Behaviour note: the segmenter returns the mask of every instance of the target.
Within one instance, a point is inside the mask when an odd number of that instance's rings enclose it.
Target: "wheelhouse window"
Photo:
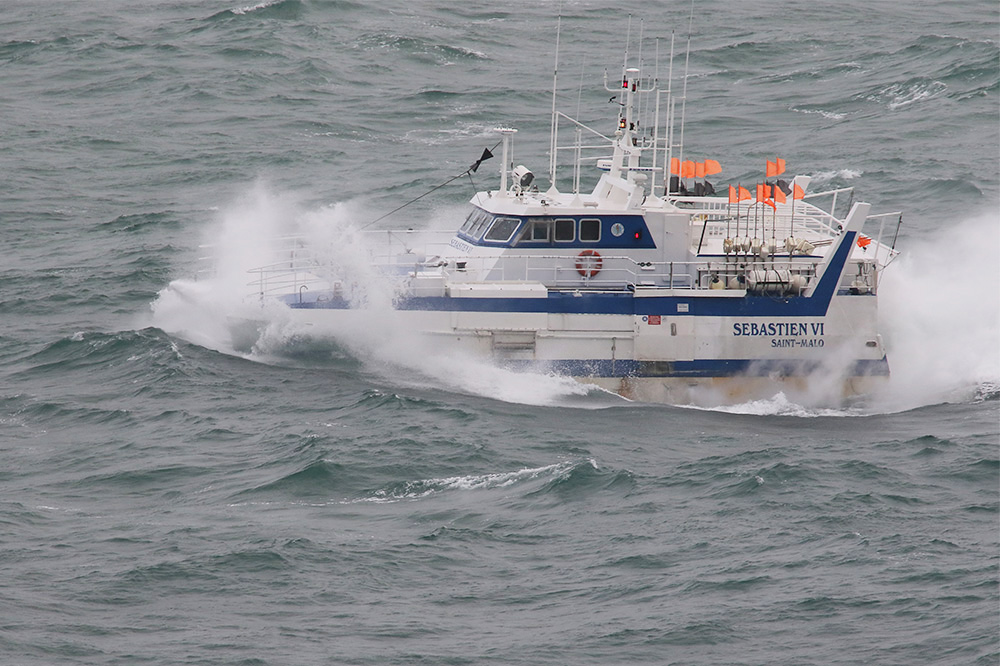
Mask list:
[[[475,209],[470,214],[458,232],[476,240],[480,239],[487,226],[493,221],[494,216],[480,209]]]
[[[580,219],[580,241],[585,242],[596,242],[600,241],[601,233],[601,221],[598,219],[588,218]]]
[[[571,242],[575,240],[575,232],[576,222],[572,219],[556,219],[554,225],[554,238],[555,242]]]
[[[481,238],[485,230],[489,225],[493,219],[491,215],[483,213],[484,214],[473,229],[470,235],[477,239]]]
[[[499,242],[508,242],[515,232],[520,224],[520,220],[516,218],[496,218],[483,240]]]
[[[472,236],[475,229],[483,223],[484,219],[489,221],[493,217],[481,209],[476,208],[471,211],[463,225],[459,230],[459,232],[467,235]]]
[[[531,220],[527,233],[522,240],[529,242],[548,242],[550,238],[551,224],[551,220]]]

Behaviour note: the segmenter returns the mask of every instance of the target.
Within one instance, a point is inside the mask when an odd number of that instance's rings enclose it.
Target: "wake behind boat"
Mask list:
[[[900,213],[871,214],[869,203],[854,202],[851,188],[811,193],[807,175],[784,179],[785,160],[765,160],[763,177],[751,186],[733,184],[719,197],[707,177],[722,171],[718,161],[686,159],[675,135],[678,97],[626,60],[620,81],[609,86],[615,111],[606,131],[588,127],[553,108],[548,185],[543,189],[532,171],[514,161],[515,128],[498,128],[502,148],[497,188],[477,193],[470,201],[471,210],[457,231],[440,234],[395,230],[368,234],[366,263],[393,284],[394,326],[514,368],[567,375],[634,399],[679,403],[697,401],[704,390],[722,401],[809,391],[821,384],[839,397],[867,393],[890,373],[886,352],[878,327],[878,284],[883,270],[898,254],[887,238]],[[365,281],[303,238],[288,238],[269,265],[253,269],[253,300],[260,304],[280,303],[290,319],[317,335],[331,334],[370,304]],[[599,169],[599,180],[589,193],[580,186],[583,167]],[[571,178],[560,182],[557,170],[563,159],[572,163]],[[574,140],[562,145],[558,134],[568,123]],[[650,128],[640,124],[640,110],[654,119]],[[467,173],[494,156],[488,149]]]

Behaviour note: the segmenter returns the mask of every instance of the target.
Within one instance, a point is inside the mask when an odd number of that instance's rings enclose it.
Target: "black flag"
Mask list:
[[[484,148],[484,150],[481,157],[470,167],[470,171],[476,172],[482,162],[488,160],[494,156],[488,148]]]

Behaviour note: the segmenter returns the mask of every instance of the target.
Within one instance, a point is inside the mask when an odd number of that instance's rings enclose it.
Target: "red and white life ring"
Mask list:
[[[603,266],[603,260],[598,252],[594,250],[588,249],[580,252],[576,259],[575,266],[576,270],[585,278],[593,278],[599,273]]]

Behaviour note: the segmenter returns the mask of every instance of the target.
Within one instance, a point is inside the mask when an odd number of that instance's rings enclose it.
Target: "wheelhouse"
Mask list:
[[[456,235],[462,240],[476,246],[532,249],[547,248],[568,248],[651,249],[657,247],[642,215],[585,215],[545,216],[529,215],[523,216],[494,214],[475,206]]]

